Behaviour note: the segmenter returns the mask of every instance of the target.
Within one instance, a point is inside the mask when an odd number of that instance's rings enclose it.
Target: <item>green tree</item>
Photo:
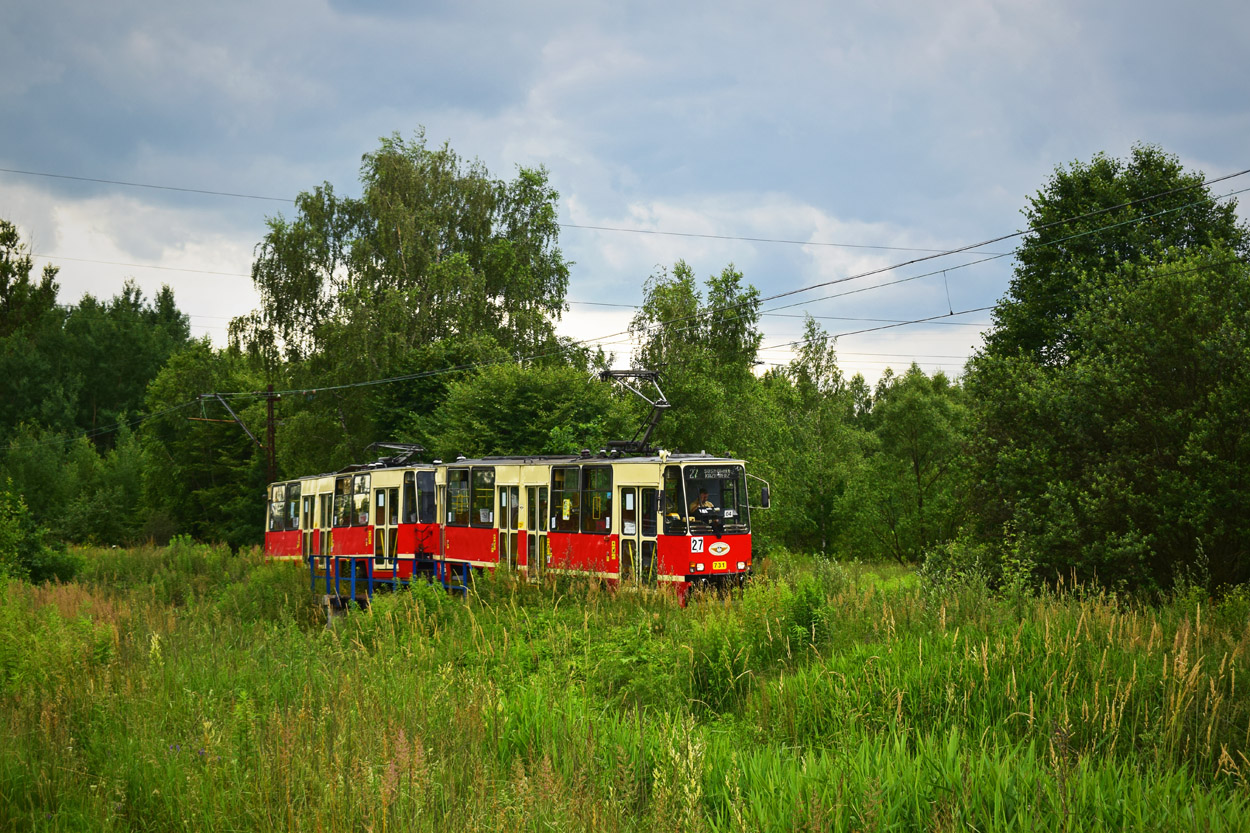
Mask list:
[[[113,440],[113,432],[97,430],[116,424],[122,415],[141,412],[145,388],[166,360],[189,341],[189,319],[177,309],[172,291],[164,286],[152,303],[148,303],[134,281],[127,281],[121,293],[105,303],[87,294],[74,306],[63,308],[57,304],[56,268],[46,267],[39,282],[31,280],[32,262],[14,225],[0,220],[0,380],[0,430],[12,430],[24,422],[58,431],[90,431],[96,443],[107,447]]]
[[[850,534],[875,555],[888,556],[906,564],[919,561],[930,548],[955,536],[962,520],[967,412],[961,391],[940,372],[929,378],[915,363],[900,377],[887,372],[879,383],[871,407],[870,425],[873,439],[866,460],[849,492],[860,512]]]
[[[64,581],[71,579],[76,571],[76,561],[66,554],[63,547],[55,543],[49,532],[34,519],[21,495],[14,490],[10,482],[0,491],[0,577],[20,578],[38,582],[54,579]]]
[[[1250,580],[1250,426],[1246,419],[1250,394],[1250,269],[1227,248],[1172,257],[1161,264],[1132,264],[1082,286],[1084,292],[1097,292],[1099,302],[1081,307],[1073,318],[1072,331],[1081,341],[1065,368],[1044,367],[1017,357],[979,357],[975,377],[984,426],[1020,425],[1028,430],[982,434],[981,442],[994,448],[993,464],[985,474],[986,521],[1010,528],[1043,577],[1075,575],[1117,586],[1150,590],[1167,588],[1179,574],[1208,577],[1213,587]],[[1013,398],[985,397],[986,388],[1013,390]]]
[[[1016,281],[995,313],[996,329],[969,365],[966,383],[975,417],[971,446],[975,480],[976,534],[991,543],[1005,533],[1045,579],[1075,574],[1119,586],[1146,590],[1167,587],[1177,572],[1206,557],[1213,582],[1242,581],[1246,573],[1245,482],[1236,473],[1245,464],[1245,369],[1248,231],[1237,223],[1232,203],[1216,204],[1199,174],[1185,173],[1174,158],[1150,147],[1137,147],[1127,165],[1103,157],[1058,173],[1034,200],[1030,218],[1042,222],[1077,217],[1095,208],[1141,198],[1133,206],[1053,226],[1028,237],[1020,249]]]
[[[33,261],[29,252],[23,243],[17,226],[6,220],[0,220],[0,338],[5,338],[36,322],[55,309],[58,287],[55,281],[58,269],[50,263],[45,267],[38,282],[32,281]]]
[[[563,311],[569,268],[558,247],[557,194],[550,186],[544,169],[521,169],[513,181],[494,180],[479,162],[466,163],[448,146],[430,149],[421,131],[408,143],[396,135],[382,140],[380,149],[365,156],[361,169],[362,198],[337,197],[329,183],[297,196],[295,219],[272,218],[253,265],[253,280],[262,300],[258,311],[231,324],[232,338],[274,365],[279,355],[299,361],[346,339],[365,366],[352,362],[351,372],[384,369],[377,363],[404,355],[409,349],[441,338],[489,334],[509,350],[530,353],[554,339],[552,320]]]
[[[643,303],[629,326],[635,344],[634,365],[661,372],[662,388],[671,407],[660,423],[653,442],[673,449],[733,451],[742,437],[735,417],[754,380],[752,372],[761,337],[758,327],[759,290],[743,283],[743,275],[730,265],[707,281],[706,301],[698,288],[691,267],[679,260],[670,271],[664,268],[645,283]]]
[[[272,217],[265,239],[258,245],[252,276],[262,302],[256,311],[231,323],[231,339],[281,388],[310,391],[282,401],[278,446],[279,469],[292,473],[332,469],[359,460],[370,442],[407,437],[429,445],[437,428],[432,421],[458,371],[523,355],[559,355],[563,346],[554,333],[554,321],[563,312],[569,265],[558,248],[557,197],[542,169],[522,169],[511,182],[493,178],[481,163],[465,161],[446,145],[431,149],[420,131],[411,142],[392,136],[364,158],[361,168],[362,195],[359,199],[339,197],[328,183],[297,197],[295,218]],[[385,385],[360,385],[370,380],[400,378]]]
[[[33,262],[16,226],[0,219],[0,431],[11,431],[24,421],[66,430],[73,425],[80,380],[64,374],[63,361],[68,351],[63,332],[65,312],[57,306],[57,268],[47,265],[38,281],[32,280]]]
[[[228,414],[217,402],[194,403],[201,393],[217,391],[257,391],[263,387],[243,357],[231,350],[215,350],[205,338],[172,357],[147,389],[147,407],[155,416],[145,425],[142,436],[144,501],[152,509],[146,532],[161,540],[182,532],[203,541],[219,541],[235,546],[261,542],[266,473],[265,455],[236,423],[213,420],[229,420]],[[255,436],[264,437],[266,406],[262,396],[231,398],[231,406]]]
[[[446,398],[434,417],[434,430],[429,446],[433,455],[450,460],[460,453],[470,456],[554,453],[575,453],[583,448],[599,450],[611,439],[618,439],[632,429],[630,407],[614,396],[611,387],[580,368],[567,366],[524,366],[508,363],[490,366],[450,384]]]
[[[754,472],[772,483],[773,507],[755,517],[764,544],[780,543],[793,550],[858,555],[857,540],[850,534],[858,510],[848,498],[848,488],[857,481],[871,437],[854,422],[854,397],[837,365],[834,341],[809,315],[805,322],[805,335],[788,367],[770,370],[757,384],[744,390],[734,402],[734,415],[741,427],[739,443]]]
[[[1042,364],[1062,364],[1073,347],[1070,323],[1075,312],[1088,301],[1078,291],[1088,275],[1109,274],[1125,263],[1157,261],[1167,249],[1192,250],[1216,244],[1229,246],[1243,257],[1250,255],[1250,233],[1237,221],[1235,201],[1216,202],[1199,172],[1185,172],[1179,160],[1156,146],[1135,145],[1126,161],[1099,153],[1088,164],[1077,161],[1057,170],[1024,210],[1030,229],[1017,251],[1015,273],[1007,294],[994,309],[994,328],[988,336],[985,353],[999,356],[1023,352]]]
[[[120,294],[103,304],[88,294],[67,311],[64,327],[66,354],[62,373],[77,380],[78,397],[75,423],[81,430],[92,431],[118,423],[123,414],[141,412],[147,386],[171,355],[184,348],[190,340],[189,318],[177,308],[172,290],[164,285],[152,303],[147,302],[137,284],[127,279]],[[112,444],[113,432],[98,434],[97,443]]]

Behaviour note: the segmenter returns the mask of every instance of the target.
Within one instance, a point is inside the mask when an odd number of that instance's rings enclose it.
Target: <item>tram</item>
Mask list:
[[[509,569],[535,581],[554,575],[594,577],[610,584],[672,586],[683,600],[691,587],[739,585],[752,570],[751,510],[769,507],[769,484],[748,474],[744,460],[709,455],[672,453],[646,446],[665,402],[660,394],[641,440],[618,442],[597,453],[495,457],[414,463],[420,446],[380,444],[398,454],[332,473],[270,484],[265,553],[269,559],[307,562],[312,587],[324,586],[327,599],[366,599],[378,586],[401,585],[416,579],[439,581],[450,589],[466,589],[473,569]],[[759,481],[759,504],[753,508],[748,499],[748,478]]]

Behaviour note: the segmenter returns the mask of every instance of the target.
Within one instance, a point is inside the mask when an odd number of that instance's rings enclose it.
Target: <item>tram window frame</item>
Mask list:
[[[495,467],[473,467],[471,479],[472,487],[470,517],[470,526],[477,528],[493,528],[495,524]]]
[[[448,468],[447,479],[447,515],[446,522],[448,526],[465,527],[470,526],[471,502],[470,479],[470,468]]]
[[[612,509],[612,465],[589,465],[582,467],[581,478],[581,532],[591,534],[607,534],[611,532]],[[603,481],[606,473],[606,487]]]
[[[550,532],[580,532],[581,501],[580,476],[580,466],[553,466],[550,505],[553,513]],[[564,501],[568,501],[567,508]]]

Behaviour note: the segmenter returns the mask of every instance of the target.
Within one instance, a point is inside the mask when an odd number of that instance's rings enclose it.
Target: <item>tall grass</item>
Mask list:
[[[326,625],[301,570],[180,540],[167,549],[88,551],[82,583],[42,587],[9,582],[0,607],[0,830],[546,830],[1175,829],[1240,830],[1250,828],[1250,702],[1242,692],[1250,632],[1242,596],[1214,605],[1196,597],[1149,609],[1080,588],[1052,596],[996,598],[974,585],[934,589],[889,569],[784,558],[736,598],[698,597],[683,611],[670,596],[567,582],[530,585],[507,576],[480,575],[467,601],[424,586],[385,596]]]

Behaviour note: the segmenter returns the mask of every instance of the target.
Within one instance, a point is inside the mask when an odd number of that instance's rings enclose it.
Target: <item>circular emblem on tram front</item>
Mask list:
[[[712,544],[708,549],[710,554],[717,557],[727,555],[730,551],[731,547],[727,542],[719,541]]]

